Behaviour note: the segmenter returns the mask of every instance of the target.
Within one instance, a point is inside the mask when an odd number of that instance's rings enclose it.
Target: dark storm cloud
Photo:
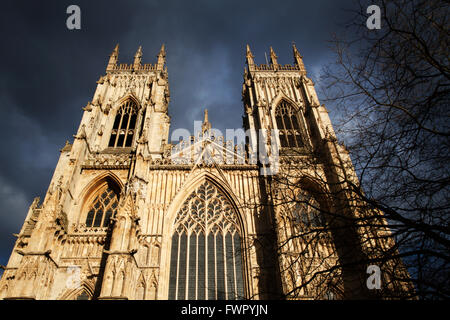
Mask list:
[[[98,78],[104,73],[108,57],[116,43],[120,43],[120,63],[131,63],[137,47],[143,45],[143,63],[154,63],[161,44],[166,44],[171,96],[169,111],[172,120],[170,129],[181,128],[193,129],[193,121],[202,119],[204,108],[208,108],[212,125],[220,129],[241,127],[242,106],[241,99],[242,77],[245,64],[245,45],[249,42],[257,63],[265,63],[265,54],[272,45],[279,57],[279,63],[285,64],[293,61],[291,44],[293,40],[301,52],[310,75],[316,73],[330,57],[326,42],[336,27],[336,23],[344,18],[343,2],[339,1],[295,1],[119,1],[3,1],[0,16],[2,48],[0,52],[1,73],[0,78],[0,133],[2,138],[0,167],[0,264],[6,264],[14,239],[11,234],[19,231],[33,197],[45,195],[59,155],[58,151],[77,130],[82,113],[81,109],[92,98]],[[66,7],[76,3],[81,9],[81,30],[68,30],[65,23],[67,18]]]

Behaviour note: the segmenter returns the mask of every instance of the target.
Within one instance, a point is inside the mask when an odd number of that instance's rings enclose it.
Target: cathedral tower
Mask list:
[[[384,293],[370,291],[366,285],[366,264],[360,263],[379,256],[379,248],[392,245],[386,221],[380,217],[380,229],[357,227],[357,220],[364,221],[382,213],[369,210],[352,190],[359,183],[347,149],[338,142],[325,106],[320,103],[312,80],[308,77],[301,54],[293,44],[293,64],[281,65],[274,50],[270,46],[270,64],[256,65],[251,49],[247,44],[246,53],[247,68],[244,73],[244,81],[242,94],[245,112],[244,127],[250,131],[250,141],[257,141],[258,152],[266,157],[258,157],[262,171],[260,192],[265,195],[263,204],[271,221],[276,240],[275,242],[282,297],[298,299],[337,298],[345,299],[380,297],[390,290],[398,293],[406,289],[392,284]],[[386,271],[384,281],[388,282],[393,273],[403,269],[389,265],[382,271]],[[371,242],[364,242],[369,233],[376,239]],[[387,235],[388,240],[379,240]],[[341,266],[331,272],[337,264]],[[264,139],[260,140],[262,130]]]
[[[163,44],[154,64],[142,64],[142,48],[137,49],[133,64],[118,64],[119,45],[117,45],[110,56],[105,75],[100,77],[92,100],[85,105],[81,122],[72,144],[67,142],[63,148],[48,190],[41,205],[37,198],[31,206],[2,279],[3,285],[1,295],[6,298],[65,299],[77,296],[103,298],[124,296],[122,290],[111,291],[108,286],[111,275],[107,270],[116,263],[121,263],[124,270],[135,249],[136,234],[130,235],[138,227],[138,216],[136,212],[129,212],[129,201],[137,202],[139,198],[128,199],[128,205],[124,202],[131,189],[138,188],[147,171],[141,159],[161,159],[168,139],[170,120],[168,114],[169,90],[167,69],[165,65],[165,49]],[[115,277],[125,281],[121,270]],[[71,284],[71,276],[80,280]],[[111,221],[115,221],[115,228],[109,228]],[[153,242],[161,241],[155,238]]]

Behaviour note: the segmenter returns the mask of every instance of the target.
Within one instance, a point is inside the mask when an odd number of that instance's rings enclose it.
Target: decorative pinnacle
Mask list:
[[[142,57],[142,46],[139,46],[139,47],[135,55],[135,57],[140,56],[138,57]]]
[[[247,57],[252,57],[252,58],[254,57],[252,53],[248,44],[246,46],[246,53]]]
[[[140,67],[138,66],[141,64],[142,56],[142,48],[140,45],[134,57],[134,68]]]
[[[166,54],[165,49],[165,44],[163,43],[161,47],[160,51],[158,55],[159,56],[165,57]]]
[[[208,120],[208,111],[206,108],[204,111],[204,120],[202,126],[202,133],[204,133],[209,130],[211,129],[211,124]]]
[[[254,57],[252,53],[248,44],[246,46],[246,53],[247,63],[250,64],[254,64],[254,60],[253,59]]]
[[[117,57],[119,53],[119,43],[117,43],[111,55],[113,55]]]
[[[163,43],[161,47],[160,51],[157,57],[157,69],[162,71],[165,63],[165,58],[166,54],[165,49],[165,44]]]
[[[293,51],[295,64],[299,67],[300,71],[301,71],[306,73],[306,69],[305,69],[302,57],[297,49],[295,45],[295,43],[293,43]]]
[[[109,61],[107,66],[106,71],[110,71],[113,70],[117,63],[119,51],[119,44],[116,44],[116,45],[113,51],[110,56]]]
[[[294,56],[298,56],[302,57],[301,56],[299,52],[296,47],[295,43],[292,44],[293,48]]]
[[[277,65],[278,64],[277,59],[278,58],[274,51],[272,47],[270,47],[270,52],[271,62],[273,65]]]

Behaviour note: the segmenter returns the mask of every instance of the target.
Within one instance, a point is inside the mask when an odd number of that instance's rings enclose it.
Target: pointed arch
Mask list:
[[[140,273],[139,274],[137,283],[139,284],[141,283],[145,285],[146,287],[147,283],[147,282],[143,273],[142,272]]]
[[[327,222],[330,211],[332,207],[331,202],[330,192],[326,185],[317,178],[307,175],[302,175],[293,183],[297,187],[291,191],[292,194],[288,197],[293,200],[289,210],[291,218],[292,224],[291,228],[294,229],[300,226],[303,228],[310,228],[325,227]]]
[[[164,279],[168,279],[168,299],[236,299],[244,297],[244,260],[242,246],[245,229],[241,215],[226,187],[204,174],[201,180],[199,175],[192,179],[191,183],[185,185],[184,199],[177,209],[169,223],[171,227],[164,234],[171,234],[172,240],[165,250],[169,251],[170,256],[166,263],[170,262],[169,271]]]
[[[243,206],[234,194],[230,185],[225,179],[223,175],[211,172],[206,172],[202,170],[192,172],[184,182],[181,188],[169,206],[164,221],[162,234],[171,237],[174,229],[173,226],[178,212],[184,202],[195,188],[197,188],[203,181],[208,181],[220,190],[226,196],[237,215],[238,220],[240,224],[242,255],[242,266],[244,277],[244,295],[248,297],[250,288],[248,284],[251,278],[248,258],[246,254],[248,228],[247,221],[244,217],[242,210]],[[164,279],[160,283],[156,293],[159,299],[168,300],[169,268],[161,268],[160,279]],[[160,265],[170,265],[171,253],[172,240],[168,240],[161,243],[161,248]]]
[[[309,144],[307,137],[307,128],[303,113],[303,107],[299,105],[294,101],[281,92],[279,92],[277,96],[272,100],[270,113],[273,127],[278,130],[278,135],[277,142],[281,147],[298,148],[302,148]]]
[[[132,100],[140,110],[142,106],[137,96],[132,92],[128,91],[120,98],[114,103],[114,108],[116,109],[118,108],[124,103],[128,100]]]
[[[86,227],[102,227],[107,226],[109,219],[116,214],[114,213],[117,211],[120,195],[123,188],[123,184],[119,178],[112,172],[108,171],[102,173],[93,179],[85,187],[80,193],[81,205],[81,212],[78,223],[86,223]]]
[[[142,280],[137,282],[139,283],[138,284],[136,288],[135,300],[145,300],[145,296],[146,286],[144,281]]]
[[[99,185],[106,181],[110,182],[114,186],[116,193],[120,194],[124,187],[124,184],[120,178],[116,174],[111,171],[103,171],[103,172],[94,177],[81,191],[78,198],[84,203],[92,192],[98,189]]]
[[[331,195],[331,191],[326,183],[323,182],[320,177],[314,177],[310,175],[304,174],[302,176],[298,177],[296,181],[295,180],[295,185],[299,187],[296,191],[299,189],[303,189],[309,192],[314,194],[314,195],[321,204],[324,210],[330,211],[333,207],[333,200]]]
[[[142,249],[143,253],[141,257],[141,264],[147,266],[149,265],[151,257],[150,258],[151,252],[151,247],[150,243],[146,242],[142,245],[143,251]]]
[[[65,291],[58,299],[59,300],[90,300],[93,298],[94,294],[95,287],[90,281],[84,280],[79,287]]]
[[[280,142],[281,147],[301,148],[305,144],[303,136],[302,138],[301,119],[299,113],[293,105],[284,99],[280,101],[280,102],[275,109],[275,123],[279,132]]]
[[[205,181],[207,181],[214,185],[219,191],[221,191],[230,202],[237,215],[243,237],[247,237],[247,222],[244,218],[244,215],[241,208],[244,208],[234,193],[231,187],[223,175],[199,170],[199,172],[190,176],[183,184],[181,188],[169,206],[167,213],[166,222],[163,227],[163,234],[171,234],[173,231],[173,224],[179,209],[187,198],[199,185]],[[168,248],[161,248],[161,252],[165,251]]]
[[[142,109],[138,100],[132,93],[127,93],[125,96],[117,101],[114,107],[115,112],[114,119],[110,132],[111,132],[108,144],[108,147],[117,148],[131,147],[137,135],[138,121],[139,110]]]
[[[272,99],[270,106],[271,108],[271,113],[274,114],[275,110],[280,103],[280,102],[284,100],[285,101],[289,104],[293,106],[297,112],[303,112],[304,110],[302,106],[297,103],[296,102],[281,91]]]

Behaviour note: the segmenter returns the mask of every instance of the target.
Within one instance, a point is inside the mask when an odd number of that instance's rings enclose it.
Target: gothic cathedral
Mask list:
[[[240,144],[214,134],[206,112],[201,130],[175,144],[169,141],[169,83],[163,44],[155,64],[142,64],[142,49],[138,49],[132,64],[118,64],[118,45],[112,52],[104,75],[99,78],[93,99],[85,106],[81,122],[72,144],[68,142],[64,146],[43,202],[37,197],[31,205],[0,282],[0,299],[128,299],[132,300],[203,299],[339,299],[367,297],[365,269],[339,266],[370,251],[369,247],[386,246],[393,241],[365,241],[360,229],[353,228],[341,233],[326,231],[325,225],[332,225],[333,213],[345,211],[347,215],[359,215],[341,199],[334,198],[328,194],[339,194],[341,176],[357,181],[347,150],[337,142],[326,108],[319,103],[312,80],[308,78],[300,53],[293,45],[294,65],[280,65],[271,47],[269,64],[257,65],[248,45],[242,92],[245,140]],[[323,230],[316,238],[304,230]],[[389,231],[381,229],[371,231],[381,235]],[[383,284],[391,282],[384,276]]]

